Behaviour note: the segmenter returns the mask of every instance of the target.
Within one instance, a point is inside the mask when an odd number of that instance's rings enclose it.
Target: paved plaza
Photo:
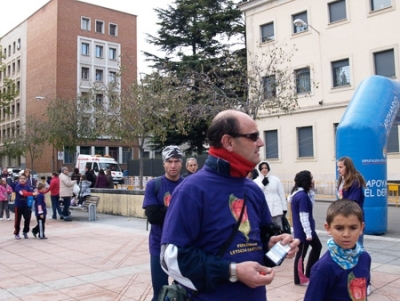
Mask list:
[[[28,239],[15,240],[13,234],[13,221],[0,221],[0,300],[24,300],[29,301],[42,300],[105,300],[151,300],[152,292],[149,271],[148,236],[145,219],[98,214],[98,220],[94,222],[87,222],[87,214],[73,211],[74,220],[70,223],[59,220],[48,220],[46,226],[47,240],[34,239],[30,232]],[[365,246],[372,256],[372,280],[373,292],[367,300],[378,301],[400,300],[400,239],[381,236],[371,236],[365,235]],[[293,285],[292,260],[286,260],[281,267],[276,268],[276,276],[272,284],[267,287],[269,301],[281,300],[288,301],[303,300],[305,287]],[[324,247],[328,237],[322,229],[319,234]],[[30,226],[35,226],[36,222],[33,218]]]

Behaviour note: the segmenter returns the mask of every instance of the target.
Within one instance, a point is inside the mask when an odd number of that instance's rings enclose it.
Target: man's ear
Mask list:
[[[328,234],[331,235],[331,229],[329,225],[327,224],[329,223],[324,223],[324,226]]]
[[[233,151],[233,144],[232,146],[233,139],[230,135],[226,134],[222,136],[221,141],[222,146],[226,149],[231,152]]]

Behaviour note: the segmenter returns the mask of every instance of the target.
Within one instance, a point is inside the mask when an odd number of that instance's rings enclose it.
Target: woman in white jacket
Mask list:
[[[258,164],[257,168],[259,171],[259,177],[254,180],[254,181],[261,189],[264,193],[272,218],[273,222],[277,225],[283,230],[282,220],[282,216],[287,214],[287,204],[284,191],[283,186],[279,178],[270,174],[270,167],[267,161],[263,161]]]

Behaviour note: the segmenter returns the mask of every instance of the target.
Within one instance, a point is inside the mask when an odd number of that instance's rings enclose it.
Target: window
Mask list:
[[[8,56],[7,55],[7,50],[5,46],[4,51],[4,57]]]
[[[399,142],[398,129],[398,125],[394,123],[390,131],[389,136],[387,140],[387,151],[388,153],[399,152]]]
[[[89,80],[89,68],[85,67],[82,67],[82,76],[81,74],[82,79],[87,80]]]
[[[113,24],[109,24],[109,35],[113,36],[117,36],[117,25]]]
[[[301,127],[297,128],[298,144],[298,156],[301,157],[312,157],[314,156],[313,149],[313,130],[311,126],[307,127]]]
[[[90,31],[90,19],[88,18],[82,17],[81,22],[81,29],[84,30]]]
[[[20,59],[18,59],[17,62],[17,72],[21,71],[20,70]]]
[[[118,147],[109,147],[109,156],[113,158],[118,162]]]
[[[96,94],[96,104],[98,105],[102,105],[103,101],[103,95],[101,94]]]
[[[8,48],[8,55],[10,58],[11,52],[11,45],[9,45]]]
[[[132,153],[131,148],[127,147],[123,147],[122,150],[122,163],[123,163],[127,164],[129,160],[133,159],[132,158]]]
[[[80,101],[83,103],[87,103],[89,98],[89,93],[87,92],[81,92]]]
[[[307,68],[303,68],[301,69],[295,70],[296,82],[296,89],[297,93],[306,93],[311,91],[310,74],[310,70],[308,66]]]
[[[104,22],[102,21],[96,21],[96,32],[100,33],[104,33]]]
[[[116,49],[114,48],[109,48],[109,59],[112,60],[116,60]]]
[[[387,77],[392,78],[396,76],[395,71],[395,66],[394,51],[395,50],[392,49],[388,50],[374,53],[375,74]]]
[[[263,83],[264,95],[264,99],[268,99],[276,96],[276,80],[275,75],[271,75],[269,76],[263,77]]]
[[[75,159],[75,149],[72,147],[69,148],[65,147],[64,150],[64,164],[71,164],[75,162],[74,157]]]
[[[391,0],[371,0],[371,10],[374,11],[386,8],[391,6]]]
[[[264,132],[265,138],[265,157],[268,158],[279,158],[278,153],[278,135],[277,130],[270,130]]]
[[[12,65],[12,74],[15,74],[16,66],[15,62],[13,62]]]
[[[329,3],[328,2],[329,12],[329,17],[330,23],[331,23],[338,21],[343,20],[347,18],[346,11],[346,4],[345,0],[341,0]]]
[[[333,77],[333,86],[336,87],[347,85],[350,85],[350,73],[349,62],[348,58],[343,60],[337,61],[331,63],[332,67]]]
[[[95,147],[95,154],[98,155],[104,156],[105,154],[105,147]]]
[[[81,54],[84,55],[88,56],[89,54],[89,44],[87,43],[82,43],[81,48]]]
[[[261,30],[262,42],[265,42],[275,40],[274,33],[274,23],[272,22],[261,26]]]
[[[112,71],[110,71],[109,74],[109,82],[114,82],[116,79],[116,72]]]
[[[13,53],[15,53],[16,47],[16,42],[13,42]]]
[[[90,155],[91,153],[90,154],[91,147],[89,146],[80,146],[80,154]]]
[[[103,56],[103,46],[96,45],[96,57],[98,58],[102,58]]]
[[[306,23],[308,23],[307,14],[307,12],[301,12],[303,13],[299,13],[292,16],[292,21],[293,23],[296,19],[300,19],[302,20]],[[303,26],[297,26],[293,24],[294,26],[294,33],[299,33],[308,30],[308,26],[307,25]]]
[[[103,70],[96,69],[96,81],[103,81]]]

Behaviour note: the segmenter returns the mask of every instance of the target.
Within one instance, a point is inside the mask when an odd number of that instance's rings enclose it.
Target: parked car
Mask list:
[[[14,180],[15,176],[19,176],[19,174],[21,170],[21,169],[16,167],[12,167],[7,169],[9,174],[11,175]]]

